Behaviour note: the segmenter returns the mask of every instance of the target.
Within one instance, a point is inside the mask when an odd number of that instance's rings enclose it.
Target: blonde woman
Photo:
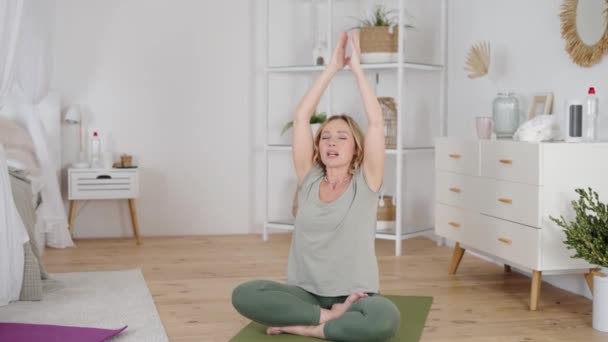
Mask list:
[[[232,304],[244,317],[269,326],[266,331],[269,335],[285,333],[338,341],[383,341],[396,334],[400,320],[399,311],[393,303],[379,295],[379,276],[374,244],[378,193],[383,181],[385,157],[384,134],[382,112],[376,97],[367,81],[360,63],[359,32],[352,32],[350,38],[352,56],[346,56],[347,34],[343,32],[335,49],[330,63],[299,103],[294,115],[293,138],[293,158],[298,181],[298,210],[289,258],[287,284],[258,280],[242,284],[233,291]],[[312,136],[309,121],[321,97],[334,75],[348,65],[355,75],[367,116],[367,130],[364,137],[356,121],[346,115],[333,116],[320,127],[315,137]]]

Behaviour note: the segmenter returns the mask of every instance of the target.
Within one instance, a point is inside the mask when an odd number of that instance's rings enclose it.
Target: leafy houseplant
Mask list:
[[[562,215],[559,219],[550,216],[550,219],[564,229],[566,236],[566,243],[568,249],[573,249],[577,252],[572,258],[581,258],[592,264],[602,266],[603,272],[593,272],[593,294],[592,325],[594,329],[604,332],[608,332],[608,279],[606,275],[608,268],[608,209],[607,205],[599,201],[599,195],[589,187],[588,191],[581,189],[574,190],[580,195],[579,201],[571,201],[576,214],[575,221],[566,222]]]
[[[320,124],[324,123],[327,119],[327,115],[325,112],[319,113],[316,112],[311,116],[310,120],[310,124]],[[286,131],[287,131],[293,127],[293,121],[289,121],[284,127],[281,133],[282,136]]]
[[[398,18],[398,11],[394,9],[390,10],[381,4],[376,4],[373,9],[370,15],[363,19],[353,18],[359,22],[361,52],[362,62],[371,62],[366,54],[377,53],[385,53],[394,54],[398,52],[398,39],[399,35]],[[389,56],[382,60],[378,60],[374,59],[373,62],[390,62],[395,60],[394,56]],[[404,28],[412,28],[412,25],[406,24]],[[407,11],[406,16],[411,17]]]
[[[592,264],[608,268],[608,206],[600,201],[597,193],[590,188],[587,190],[579,188],[575,190],[580,197],[578,201],[572,201],[572,206],[576,214],[575,221],[567,222],[561,214],[559,219],[550,216],[551,220],[564,229],[566,236],[565,243],[568,249],[573,249],[577,252],[572,258],[581,258]]]

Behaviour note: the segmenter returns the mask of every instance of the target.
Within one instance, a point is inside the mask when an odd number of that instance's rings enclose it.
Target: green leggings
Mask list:
[[[244,316],[263,325],[273,326],[318,325],[320,317],[320,308],[330,309],[333,304],[345,302],[346,296],[334,297],[323,297],[310,293],[299,287],[286,285],[272,281],[256,280],[241,284],[232,291],[232,302],[237,311]],[[360,341],[370,342],[375,341],[383,341],[394,335],[398,331],[400,320],[400,313],[397,307],[389,300],[377,294],[370,294],[369,297],[363,298],[354,303],[347,312],[338,318],[325,323],[324,330],[325,338],[329,340],[353,342]]]

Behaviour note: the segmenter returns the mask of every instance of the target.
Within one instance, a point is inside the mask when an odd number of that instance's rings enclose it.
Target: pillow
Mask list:
[[[0,144],[4,145],[7,159],[12,167],[19,168],[24,168],[25,171],[33,175],[39,175],[39,164],[37,160],[34,146],[31,138],[27,131],[23,128],[7,118],[0,116]]]
[[[39,164],[34,154],[30,153],[30,152],[23,149],[12,147],[5,147],[6,156],[9,167],[20,171],[23,171],[27,174],[34,176],[39,176],[40,174]]]
[[[31,138],[29,134],[25,129],[6,117],[0,116],[0,143],[8,147],[16,147],[27,150],[34,154],[35,152],[34,146]]]

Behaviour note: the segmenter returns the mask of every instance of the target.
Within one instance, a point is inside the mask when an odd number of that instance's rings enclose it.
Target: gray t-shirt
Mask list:
[[[340,197],[329,203],[321,202],[319,195],[320,185],[324,176],[322,169],[315,165],[305,176],[298,190],[298,209],[288,263],[288,284],[298,286],[312,293],[322,296],[344,296],[359,291],[377,293],[379,289],[378,267],[375,252],[375,234],[378,193],[371,190],[366,181],[361,167],[355,173],[348,187]]]

